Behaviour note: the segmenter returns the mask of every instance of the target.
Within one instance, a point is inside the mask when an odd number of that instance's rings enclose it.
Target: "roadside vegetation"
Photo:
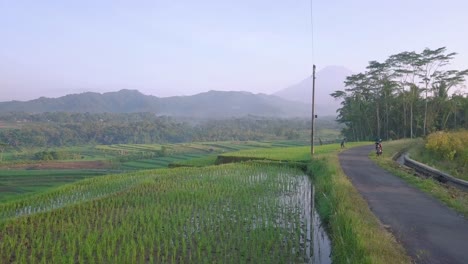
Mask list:
[[[467,145],[468,139],[468,130],[462,130],[454,132],[437,132],[431,134],[424,140],[415,141],[414,147],[410,149],[410,157],[413,159],[445,172],[455,177],[468,181],[468,149]]]
[[[309,166],[308,171],[312,176],[316,191],[316,205],[319,213],[328,227],[331,238],[333,251],[332,257],[333,263],[411,263],[410,259],[406,254],[404,249],[384,227],[369,209],[367,204],[343,172],[339,164],[338,157],[338,151],[330,153],[326,153],[316,156]],[[371,144],[372,143],[363,143],[353,144],[353,146]]]
[[[397,154],[407,150],[411,151],[414,145],[417,151],[424,142],[420,139],[408,139],[404,140],[399,140],[384,143],[384,154],[380,157],[376,157],[374,152],[369,153],[370,158],[376,162],[380,166],[395,175],[400,177],[411,185],[434,197],[466,217],[468,217],[468,192],[460,190],[454,187],[440,183],[430,178],[424,178],[417,176],[413,170],[404,167],[393,160],[393,157]]]

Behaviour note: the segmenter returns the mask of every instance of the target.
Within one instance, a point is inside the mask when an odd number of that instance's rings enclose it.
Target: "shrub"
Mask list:
[[[468,142],[468,130],[461,130],[463,131],[451,132],[437,132],[429,135],[426,140],[425,148],[434,155],[438,157],[452,161],[456,161],[460,165],[464,166],[468,164],[468,149],[464,146],[465,142]]]

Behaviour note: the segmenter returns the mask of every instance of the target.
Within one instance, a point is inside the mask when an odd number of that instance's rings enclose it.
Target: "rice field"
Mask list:
[[[266,149],[255,149],[243,150],[224,154],[220,155],[222,157],[235,159],[237,158],[244,159],[262,159],[278,161],[288,161],[305,162],[310,160],[310,146],[301,146],[289,147],[283,146],[285,147],[277,147]],[[314,154],[325,154],[335,152],[340,149],[340,144],[336,143],[337,144],[330,144],[318,146],[314,146]],[[369,142],[353,142],[345,144],[349,147],[369,144]]]
[[[309,263],[320,254],[313,248],[312,235],[314,218],[312,208],[312,188],[308,177],[301,171],[290,167],[246,163],[198,168],[184,168],[144,171],[127,174],[111,175],[87,179],[26,199],[0,204],[0,263],[246,263]]]
[[[119,153],[124,152],[153,152],[161,150],[162,145],[156,144],[117,144],[113,145],[99,145],[94,148],[98,150],[105,152],[115,152]]]
[[[245,141],[226,141],[222,142],[208,142],[173,144],[162,145],[158,144],[125,144],[90,146],[77,146],[54,149],[59,152],[67,153],[67,157],[73,157],[68,160],[61,160],[56,162],[70,161],[78,163],[84,161],[97,161],[110,162],[111,166],[105,169],[96,167],[80,168],[68,167],[43,169],[51,163],[47,161],[30,160],[32,156],[41,149],[31,149],[4,153],[4,158],[0,171],[0,203],[6,201],[19,198],[83,179],[96,176],[101,176],[111,173],[136,171],[140,170],[161,169],[170,167],[187,166],[201,167],[215,164],[217,154],[226,152],[257,148],[266,149],[278,144],[282,146],[295,146],[302,143],[298,141],[277,141],[267,142]],[[162,146],[167,150],[164,156],[160,157]],[[37,167],[32,170],[28,167]]]
[[[245,141],[226,141],[222,142],[206,142],[194,143],[172,144],[165,145],[168,151],[167,156],[142,159],[136,159],[122,163],[120,168],[127,171],[132,170],[156,169],[179,166],[193,166],[198,167],[202,166],[213,165],[216,153],[229,153],[244,150],[250,150],[262,153],[265,149],[269,149],[273,147],[282,147],[299,146],[305,144],[305,142],[299,141],[279,141],[267,142]],[[119,144],[121,145],[99,146],[99,149],[105,148],[112,149],[117,153],[128,153],[140,148],[138,144]],[[156,145],[153,149],[160,149],[162,145]],[[149,148],[153,145],[144,145]]]
[[[88,178],[106,174],[110,172],[103,170],[0,170],[0,202],[2,202],[13,199],[20,197],[18,196],[26,195],[69,183]]]

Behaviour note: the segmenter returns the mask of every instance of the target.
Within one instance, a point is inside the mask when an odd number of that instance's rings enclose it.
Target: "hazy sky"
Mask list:
[[[426,47],[433,49],[444,46],[458,54],[452,65],[457,70],[468,68],[468,0],[397,0],[387,1],[365,0],[313,0],[314,40],[314,55],[311,50],[310,0],[166,0],[129,1],[107,0],[0,0],[0,101],[33,99],[41,96],[54,97],[87,91],[104,92],[126,89],[137,89],[144,93],[159,96],[188,95],[210,90],[240,90],[271,93],[296,83],[310,75],[313,62],[320,68],[330,65],[342,65],[356,72],[363,71],[369,60],[385,60],[389,55],[402,51],[421,51]]]

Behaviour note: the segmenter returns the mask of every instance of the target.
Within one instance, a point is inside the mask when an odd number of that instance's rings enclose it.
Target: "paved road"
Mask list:
[[[395,236],[403,245],[416,263],[468,263],[468,220],[464,218],[435,199],[408,185],[401,179],[385,171],[376,165],[368,158],[368,154],[375,146],[366,146],[351,149],[341,153],[339,157],[341,165],[346,175],[350,178],[354,185],[367,201],[372,211],[384,225],[388,225]]]

